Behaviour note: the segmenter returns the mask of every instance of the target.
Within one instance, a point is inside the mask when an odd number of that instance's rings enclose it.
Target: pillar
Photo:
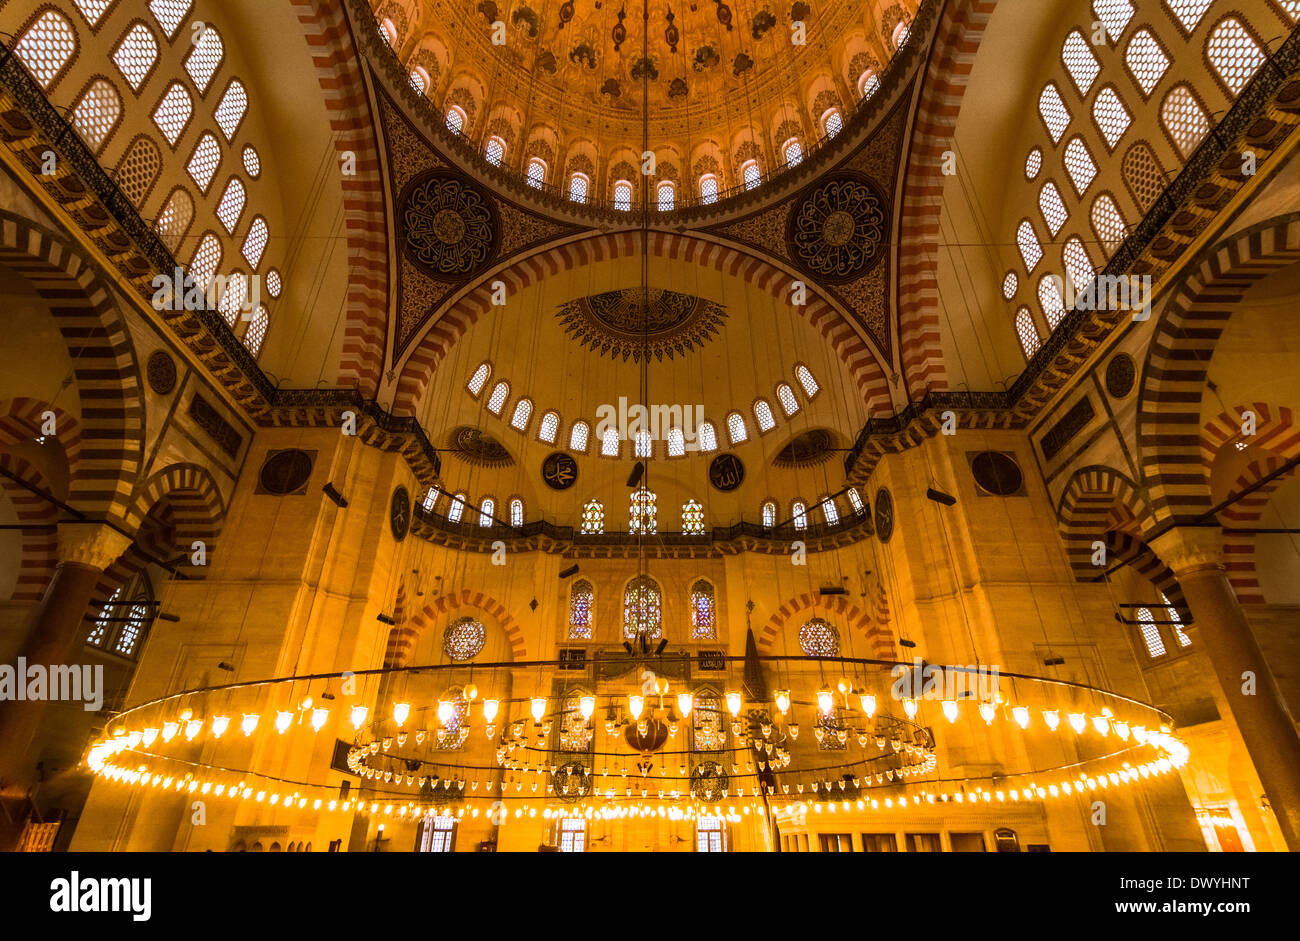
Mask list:
[[[1177,577],[1192,615],[1194,628],[1214,670],[1289,849],[1300,850],[1300,734],[1228,580],[1222,558],[1220,529],[1181,527],[1153,539],[1152,546]],[[1245,691],[1252,676],[1254,690]]]

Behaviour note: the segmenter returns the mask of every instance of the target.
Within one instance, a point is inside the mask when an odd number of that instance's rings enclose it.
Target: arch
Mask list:
[[[82,403],[80,443],[83,453],[73,466],[68,502],[84,512],[122,521],[142,459],[145,413],[139,371],[130,337],[114,301],[88,261],[71,246],[48,231],[8,211],[0,210],[0,260],[27,279],[46,303],[69,350]]]
[[[1211,507],[1210,480],[1201,449],[1201,400],[1214,350],[1235,308],[1252,284],[1300,259],[1300,213],[1291,213],[1254,225],[1208,248],[1192,266],[1161,313],[1143,365],[1138,402],[1137,451],[1156,518],[1182,521],[1196,518]]]
[[[126,521],[132,528],[139,527],[152,508],[165,499],[170,506],[175,530],[176,548],[188,551],[192,540],[203,540],[211,552],[225,512],[224,503],[221,493],[210,473],[204,468],[191,463],[178,463],[170,466],[156,473],[140,487],[131,505]]]
[[[16,581],[9,600],[18,603],[28,603],[40,601],[57,564],[57,511],[56,507],[8,476],[0,476],[0,486],[12,502],[19,524],[32,527],[21,532],[21,557]],[[25,483],[45,492],[51,492],[46,479],[39,469],[19,456],[0,451],[0,470],[19,478]]]
[[[876,659],[895,660],[898,654],[892,629],[888,626],[890,619],[889,607],[882,587],[877,583],[875,592],[867,592],[872,606],[868,609],[849,601],[845,596],[822,597],[818,594],[806,592],[787,599],[769,618],[760,630],[756,645],[760,654],[774,653],[776,640],[787,627],[804,613],[821,615],[834,614],[866,640],[869,646],[864,656]]]
[[[479,318],[499,309],[491,305],[491,281],[503,280],[512,295],[543,279],[599,261],[640,255],[640,237],[635,231],[587,236],[548,248],[518,260],[502,271],[490,272],[480,283],[462,295],[450,299],[440,317],[424,325],[421,337],[408,345],[409,353],[399,369],[393,411],[413,415],[437,365]],[[835,349],[873,413],[892,414],[893,408],[882,364],[871,346],[840,311],[824,298],[811,292],[807,304],[796,308]],[[784,297],[789,289],[789,274],[777,265],[730,246],[674,233],[651,231],[649,250],[651,256],[689,262],[737,276],[775,297]]]
[[[1100,569],[1092,564],[1093,543],[1098,540],[1105,541],[1107,532],[1123,532],[1133,535],[1146,531],[1153,522],[1152,510],[1132,480],[1119,471],[1098,464],[1077,470],[1068,481],[1057,506],[1056,512],[1069,563],[1077,581],[1088,581],[1097,576]]]
[[[528,659],[525,639],[520,625],[516,623],[503,605],[490,596],[472,589],[465,588],[444,594],[430,602],[406,624],[400,623],[390,631],[384,658],[384,667],[399,667],[405,665],[421,634],[435,622],[465,607],[476,608],[492,616],[505,634],[510,646],[513,660],[520,661]]]

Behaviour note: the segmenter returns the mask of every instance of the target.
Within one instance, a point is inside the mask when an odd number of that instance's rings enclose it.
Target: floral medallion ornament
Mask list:
[[[727,319],[727,310],[715,302],[669,290],[636,288],[606,292],[571,301],[559,307],[556,316],[567,335],[602,355],[636,361],[653,356],[659,361],[692,351],[717,335]]]
[[[409,185],[402,200],[402,235],[408,257],[427,272],[439,278],[471,276],[486,265],[492,256],[497,238],[497,221],[493,205],[485,193],[463,178],[444,173],[432,173],[418,178]]]
[[[885,242],[887,219],[885,199],[875,184],[864,176],[848,175],[833,178],[819,185],[806,194],[791,213],[788,232],[789,250],[805,269],[827,280],[848,280],[862,275],[878,260]]]

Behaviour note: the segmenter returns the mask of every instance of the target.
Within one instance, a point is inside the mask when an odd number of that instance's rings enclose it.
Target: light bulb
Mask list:
[[[1146,744],[1148,737],[1147,729],[1143,726],[1134,726],[1132,729],[1132,733],[1136,741],[1140,744]]]
[[[779,712],[783,715],[790,709],[790,691],[784,689],[776,691],[775,698],[775,703]]]
[[[191,719],[186,723],[185,734],[187,739],[192,740],[196,737],[201,729],[202,721],[197,719]]]
[[[689,716],[693,708],[693,695],[687,691],[682,691],[677,696],[677,702],[678,710],[684,718]]]
[[[463,689],[463,693],[465,700],[473,702],[477,697],[477,693],[478,693],[476,685],[469,683]]]
[[[1095,716],[1092,720],[1093,727],[1100,735],[1104,736],[1108,734],[1109,730],[1109,720],[1104,716]]]
[[[483,704],[483,712],[485,721],[490,725],[494,722],[499,710],[499,701],[495,699],[486,699]]]
[[[1123,721],[1113,721],[1112,728],[1122,741],[1127,741],[1130,731],[1128,723]]]
[[[393,709],[393,713],[394,719],[399,727],[403,725],[409,715],[410,709],[409,703],[395,703]]]
[[[905,712],[909,719],[913,718],[916,716],[918,709],[918,704],[916,700],[911,698],[906,698],[901,701]]]
[[[733,691],[726,693],[726,700],[727,706],[733,717],[738,716],[742,706],[742,695],[738,692]]]
[[[818,708],[825,714],[829,714],[833,710],[834,706],[833,694],[829,688],[823,688],[817,691]]]
[[[540,723],[545,715],[547,706],[547,701],[545,697],[533,697],[531,700],[531,714],[535,723]]]
[[[277,731],[282,734],[288,730],[293,718],[293,713],[286,711],[278,711],[275,724]]]
[[[644,697],[637,694],[632,694],[628,696],[629,713],[634,720],[639,720],[642,714],[644,706]]]
[[[585,695],[579,698],[579,713],[584,721],[589,720],[594,713],[595,705],[595,697],[591,695]]]
[[[980,704],[979,709],[980,714],[987,724],[991,724],[996,714],[996,708],[993,702],[989,701],[985,701]]]
[[[1030,718],[1029,709],[1024,706],[1017,706],[1012,709],[1013,717],[1022,729],[1027,728]]]
[[[250,736],[257,727],[259,716],[256,714],[244,714],[241,723],[241,729],[246,736]]]
[[[159,734],[159,729],[155,728],[144,728],[142,736],[142,744],[147,748],[151,746],[157,738]]]
[[[312,696],[308,695],[301,700],[299,707],[301,711],[310,711],[314,702]]]
[[[216,716],[212,718],[211,727],[211,732],[214,738],[220,738],[228,728],[229,724],[229,717],[225,716]]]
[[[437,707],[437,715],[440,722],[445,726],[454,715],[454,706],[450,701],[440,700]]]
[[[351,720],[355,729],[359,730],[365,723],[368,711],[367,707],[363,705],[354,705],[351,709]]]
[[[311,724],[314,731],[319,731],[325,724],[328,718],[329,710],[324,708],[318,708],[313,710]]]
[[[792,740],[797,739],[799,732],[799,725],[796,723],[791,723],[787,730]]]
[[[1043,710],[1043,720],[1050,730],[1054,731],[1058,728],[1060,720],[1059,715],[1059,711],[1055,710]]]
[[[177,722],[164,722],[162,729],[162,738],[164,742],[169,742],[177,733],[179,726]]]
[[[1081,734],[1085,728],[1086,718],[1082,713],[1074,713],[1069,715],[1068,719],[1071,726],[1077,734]]]
[[[841,695],[846,695],[852,690],[852,684],[845,678],[841,678],[838,683],[838,689]]]
[[[958,716],[958,705],[956,701],[952,700],[945,700],[942,704],[943,713],[950,723],[955,722]]]
[[[871,717],[874,715],[876,708],[876,697],[872,694],[863,693],[860,697],[860,702],[861,708],[866,716]]]

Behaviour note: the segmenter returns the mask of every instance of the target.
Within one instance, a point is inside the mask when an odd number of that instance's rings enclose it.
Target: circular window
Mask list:
[[[281,292],[282,287],[281,276],[278,269],[271,268],[268,272],[265,279],[266,287],[272,298],[278,298]]]
[[[286,495],[301,491],[310,476],[313,465],[313,458],[308,452],[297,449],[289,449],[272,453],[263,465],[259,474],[259,484],[264,492],[275,495]]]
[[[999,496],[1007,496],[1019,492],[1023,484],[1023,475],[1016,461],[1010,456],[1002,452],[986,451],[975,455],[971,460],[971,468],[977,485],[986,493]]]
[[[486,635],[484,627],[480,622],[470,617],[465,617],[452,622],[446,630],[443,642],[443,650],[451,660],[458,662],[469,661],[482,651]]]
[[[1002,287],[1003,296],[1005,300],[1009,300],[1014,297],[1018,288],[1018,277],[1014,271],[1009,271],[1005,276]]]
[[[260,157],[256,149],[251,145],[247,145],[243,148],[242,155],[242,159],[245,170],[253,179],[257,179],[260,175],[261,171]]]
[[[1036,147],[1029,151],[1026,161],[1025,168],[1025,174],[1028,180],[1032,180],[1036,178],[1041,168],[1042,162],[1042,151]]]
[[[800,646],[806,656],[815,657],[831,657],[838,656],[839,646],[838,631],[833,625],[821,618],[814,618],[803,625],[799,632],[799,640]]]

